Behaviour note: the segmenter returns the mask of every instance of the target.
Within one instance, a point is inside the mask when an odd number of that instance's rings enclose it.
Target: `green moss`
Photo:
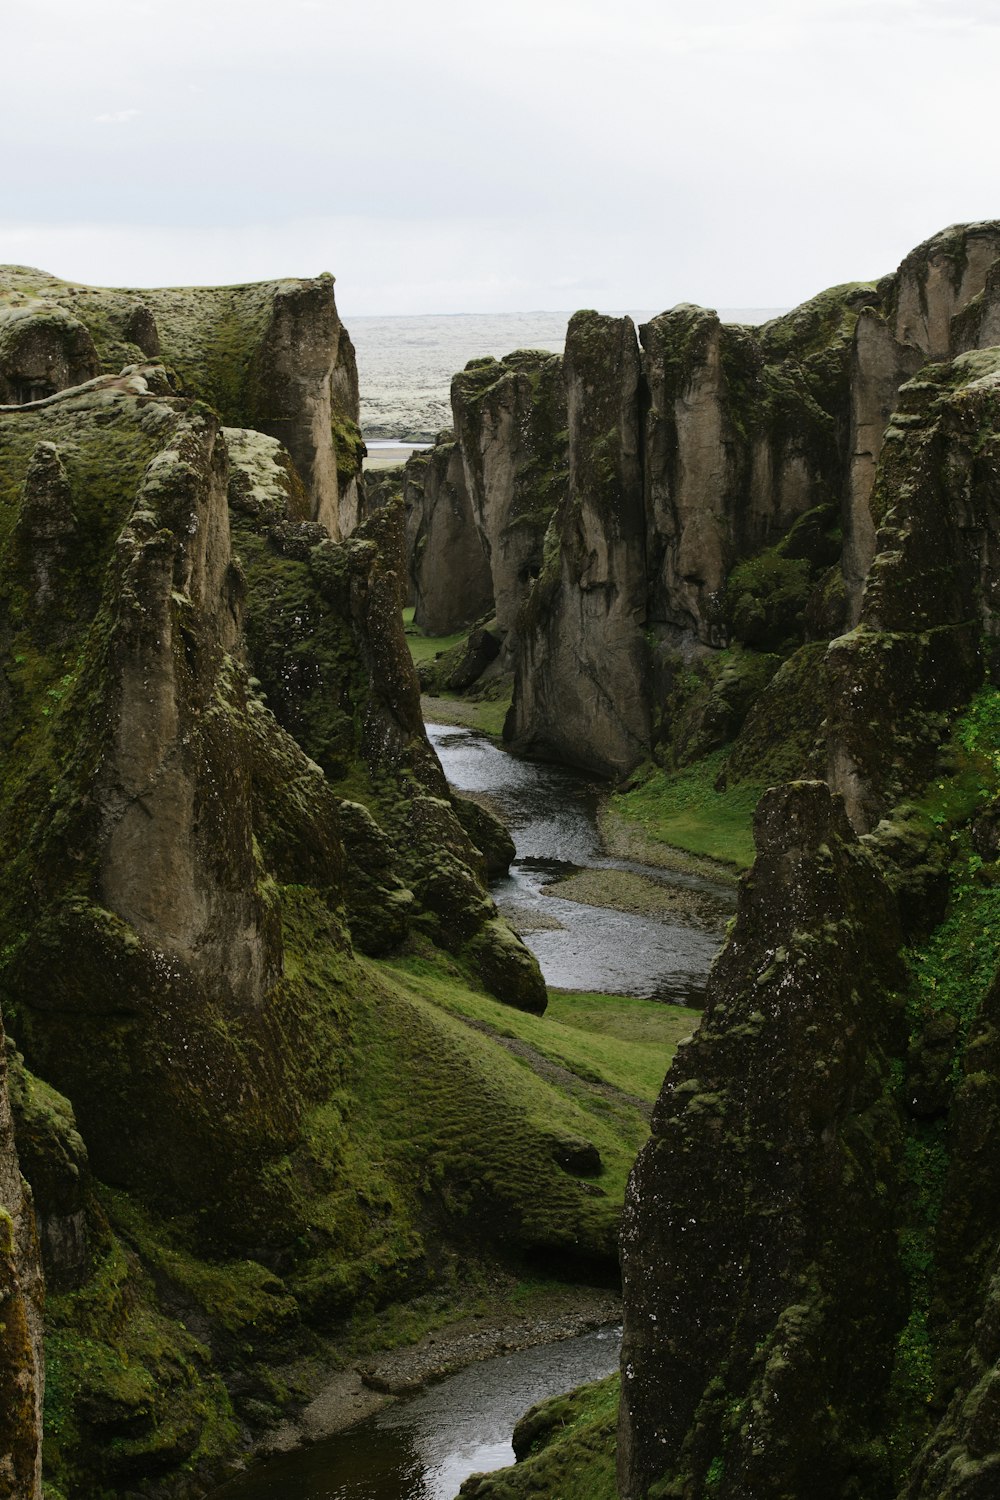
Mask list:
[[[691,1036],[700,1019],[700,1012],[627,996],[599,995],[571,992],[551,992],[545,1015],[536,1016],[514,1011],[455,982],[426,960],[410,959],[392,962],[391,969],[418,993],[453,1012],[486,1027],[496,1036],[517,1038],[585,1081],[608,1084],[624,1093],[654,1102],[678,1044]]]
[[[480,1479],[473,1493],[482,1500],[519,1500],[523,1497],[545,1496],[545,1500],[615,1500],[617,1493],[615,1474],[616,1430],[620,1390],[618,1375],[540,1403],[523,1419],[520,1428],[536,1432],[527,1453],[515,1467],[501,1470]]]

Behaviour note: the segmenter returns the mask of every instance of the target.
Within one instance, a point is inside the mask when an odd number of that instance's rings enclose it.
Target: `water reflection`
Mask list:
[[[329,1440],[272,1461],[218,1491],[214,1500],[451,1500],[469,1474],[500,1468],[515,1461],[509,1437],[518,1418],[535,1402],[617,1370],[621,1330],[608,1328],[585,1335],[484,1361],[447,1378],[416,1397],[390,1407]]]
[[[600,792],[589,780],[561,767],[516,759],[483,736],[464,728],[429,724],[426,728],[450,783],[459,791],[487,794],[515,838],[516,859],[508,878],[493,886],[499,904],[559,926],[525,931],[524,940],[538,959],[549,986],[630,994],[695,1006],[701,1004],[708,969],[720,943],[720,935],[667,919],[659,919],[563,900],[542,891],[556,876],[581,867],[627,869],[664,883],[710,892],[726,905],[732,902],[732,891],[701,876],[664,871],[633,862],[610,859],[601,854],[597,817]]]

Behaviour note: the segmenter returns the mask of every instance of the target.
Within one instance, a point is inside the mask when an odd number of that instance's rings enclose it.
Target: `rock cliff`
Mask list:
[[[278,438],[290,452],[310,499],[311,513],[336,537],[353,529],[360,513],[359,484],[364,448],[360,433],[356,361],[351,341],[336,312],[333,276],[216,288],[112,290],[76,285],[28,268],[0,267],[0,402],[19,403],[72,387],[103,372],[116,374],[124,365],[157,358],[172,370],[178,391],[209,403],[229,425],[256,429]]]
[[[649,740],[645,614],[645,545],[638,410],[639,358],[632,321],[585,312],[575,314],[568,328],[564,362],[569,431],[569,473],[566,491],[546,531],[543,566],[519,619],[515,649],[515,699],[504,737],[518,751],[566,761],[606,775],[624,774],[641,758]]]
[[[537,351],[516,351],[500,361],[490,358],[473,361],[452,380],[451,396],[455,427],[473,513],[490,571],[498,628],[504,636],[515,624],[521,608],[542,567],[544,535],[549,522],[565,490],[567,465],[566,400],[560,357]]]
[[[895,273],[878,282],[834,287],[760,328],[723,325],[711,311],[682,304],[639,328],[603,336],[582,352],[596,315],[570,325],[565,359],[527,354],[474,362],[452,382],[455,424],[476,519],[493,576],[498,625],[516,681],[507,737],[512,748],[622,777],[651,754],[668,768],[691,759],[691,744],[731,743],[780,661],[810,643],[832,639],[860,618],[862,589],[876,548],[871,503],[875,467],[900,389],[926,363],[989,344],[996,330],[1000,228],[993,222],[950,228],[913,250]],[[570,681],[587,676],[596,710],[587,726],[574,708]],[[603,461],[617,489],[596,503],[594,483]],[[465,540],[453,544],[452,556],[469,557]],[[708,717],[692,740],[692,714]]]
[[[0,1023],[0,1495],[6,1500],[41,1500],[42,1414],[44,1375],[42,1340],[43,1289],[40,1257],[32,1196],[20,1172],[7,1085],[6,1040]]]
[[[558,1142],[596,1138],[622,1180],[642,1116],[608,1127],[508,1054],[491,1029],[467,1025],[463,1004],[543,1010],[547,996],[535,961],[500,918],[482,883],[498,842],[489,815],[453,800],[425,735],[400,613],[404,579],[401,503],[385,505],[343,542],[318,522],[298,463],[272,434],[227,426],[208,405],[178,395],[164,366],[145,363],[0,411],[0,1003],[11,1035],[10,1096],[20,1165],[33,1190],[48,1292],[47,1478],[68,1499],[205,1486],[228,1458],[307,1390],[274,1385],[276,1359],[319,1373],[352,1316],[426,1292],[453,1294],[462,1262],[542,1259],[581,1269],[613,1264],[616,1198],[565,1168]],[[12,1225],[0,1261],[8,1337],[0,1353],[0,1380],[20,1393],[11,1445],[19,1500],[36,1459],[35,1307],[39,1285],[2,1088],[0,1092],[1,1221]]]
[[[412,454],[405,467],[403,486],[408,528],[407,549],[415,625],[432,635],[450,635],[494,612],[492,571],[479,534],[467,490],[462,451],[451,431],[440,434],[432,450]]]
[[[703,1026],[670,1070],[630,1187],[623,1240],[626,1312],[618,1464],[622,1497],[750,1497],[985,1497],[1000,1475],[1000,1428],[995,1411],[995,1281],[1000,1222],[988,1186],[994,1168],[996,947],[998,701],[995,653],[1000,422],[998,352],[989,348],[926,364],[899,391],[875,469],[871,501],[875,550],[856,627],[830,644],[813,665],[822,687],[826,781],[792,782],[764,793],[755,816],[756,860],[741,889],[736,923],[712,974]],[[917,332],[943,340],[930,276]],[[774,713],[783,711],[780,673],[768,688]],[[899,306],[915,306],[900,272]]]

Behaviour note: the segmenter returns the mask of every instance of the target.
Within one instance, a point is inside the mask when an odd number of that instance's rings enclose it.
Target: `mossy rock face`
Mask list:
[[[41,1246],[46,1287],[50,1294],[74,1289],[86,1279],[90,1261],[90,1243],[86,1209],[91,1183],[89,1159],[69,1101],[50,1086],[27,1071],[22,1058],[8,1041],[10,1095],[20,1160],[32,1188]]]
[[[348,805],[341,813],[341,830],[350,869],[346,897],[352,936],[367,953],[386,954],[415,928],[457,953],[497,917],[485,890],[483,858],[464,830],[421,720],[419,684],[402,628],[403,510],[398,500],[379,509],[346,543],[334,543],[290,522],[268,522],[267,514],[234,513],[234,533],[249,583],[246,624],[250,661],[273,713],[315,761]],[[517,938],[501,944],[490,930],[476,945],[475,971],[491,989],[533,1009],[544,1008],[544,987],[536,963]]]
[[[21,404],[42,399],[58,391],[85,383],[101,373],[102,366],[93,340],[84,324],[63,309],[32,298],[12,302],[0,286],[0,404]]]
[[[469,1478],[459,1492],[462,1500],[512,1500],[542,1494],[549,1500],[616,1500],[615,1467],[615,1433],[619,1386],[618,1377],[613,1377],[543,1401],[530,1408],[515,1426],[512,1440],[517,1466]]]
[[[629,1190],[623,1239],[626,1304],[622,1422],[619,1433],[619,1485],[627,1495],[702,1492],[719,1455],[725,1455],[717,1493],[840,1496],[864,1473],[866,1495],[885,1492],[876,1440],[881,1430],[884,1373],[904,1311],[900,1269],[885,1247],[892,1245],[891,1190],[901,1145],[901,1124],[885,1093],[889,1054],[900,1043],[901,1015],[888,999],[901,974],[894,907],[873,860],[855,841],[841,805],[820,782],[797,782],[765,793],[755,819],[758,860],[741,888],[735,928],[712,973],[702,1027],[672,1066]],[[690,1288],[680,1300],[671,1288]]]
[[[929,778],[947,721],[979,685],[983,672],[996,673],[994,643],[1000,634],[990,570],[1000,525],[993,475],[1000,431],[995,352],[983,351],[928,370],[900,391],[900,409],[885,437],[871,504],[879,529],[859,627],[832,643],[825,668],[830,688],[829,776],[844,794],[856,828],[867,830],[892,806]],[[887,721],[895,727],[890,737],[883,730]]]
[[[800,517],[775,547],[737,564],[728,576],[724,609],[732,635],[743,645],[765,651],[780,651],[804,640],[807,628],[807,613],[819,575],[838,560],[840,547],[839,519],[831,507],[820,506]]]
[[[17,1024],[16,1103],[50,1264],[48,1469],[67,1497],[177,1484],[181,1469],[207,1485],[246,1433],[306,1394],[279,1390],[272,1361],[314,1353],[315,1327],[445,1284],[456,1256],[547,1260],[575,1274],[613,1274],[621,1181],[645,1121],[623,1105],[610,1124],[522,1066],[494,1037],[408,992],[356,954],[419,945],[462,1003],[488,1004],[481,987],[536,1015],[547,999],[535,960],[498,917],[482,883],[485,858],[463,827],[422,727],[417,684],[400,624],[401,523],[391,508],[341,545],[303,519],[299,478],[271,439],[240,429],[229,446],[210,408],[157,392],[140,369],[0,416],[1,579],[0,995]],[[552,1154],[552,1139],[593,1143],[616,1191],[577,1178]],[[75,544],[52,560],[44,598],[36,563],[72,522]],[[469,822],[495,860],[503,840],[478,813]],[[311,639],[294,633],[297,614],[310,623]]]
[[[771,785],[809,775],[818,775],[824,768],[824,727],[827,708],[827,685],[824,673],[827,646],[821,642],[802,646],[775,670],[749,710],[732,747],[723,775],[726,785],[748,780]]]
[[[651,740],[651,708],[647,683],[648,647],[644,631],[647,589],[638,396],[640,380],[639,354],[633,322],[584,310],[570,320],[563,363],[569,430],[569,476],[566,492],[547,527],[543,541],[541,569],[519,617],[516,634],[514,699],[503,737],[517,752],[560,760],[603,775],[622,777],[648,756]]]
[[[35,1217],[31,1196],[20,1171],[8,1086],[7,1042],[0,1019],[0,1493],[12,1500],[41,1500],[41,1437],[44,1373],[42,1342],[42,1315],[44,1292]]]
[[[464,465],[469,498],[491,577],[493,605],[503,635],[515,625],[521,607],[543,565],[543,546],[546,529],[565,492],[568,474],[567,407],[561,357],[542,351],[520,350],[500,360],[474,361],[452,379],[451,397],[460,464]],[[468,615],[464,624],[487,613],[486,607]]]
[[[739,733],[751,709],[779,667],[781,659],[776,655],[734,648],[725,652],[707,653],[690,668],[685,668],[681,659],[668,656],[662,664],[664,701],[660,725],[661,739],[656,752],[658,758],[680,766],[691,764],[732,742]]]
[[[360,471],[365,451],[358,424],[359,405],[355,351],[336,311],[333,276],[212,288],[178,288],[144,291],[104,289],[64,282],[43,272],[6,266],[0,269],[0,400],[22,401],[58,392],[102,373],[118,373],[124,366],[160,358],[169,368],[179,393],[207,402],[233,428],[252,428],[281,440],[309,497],[310,512],[334,534],[352,529],[358,520]]]

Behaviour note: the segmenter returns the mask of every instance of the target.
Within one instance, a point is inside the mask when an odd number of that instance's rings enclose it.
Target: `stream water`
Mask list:
[[[212,1500],[452,1500],[465,1477],[514,1463],[511,1434],[518,1418],[535,1402],[612,1373],[617,1368],[621,1329],[607,1329],[485,1360],[439,1382],[413,1398],[388,1407],[330,1439],[273,1460],[226,1485]]]
[[[428,724],[426,728],[450,783],[460,791],[487,795],[515,839],[516,857],[508,879],[496,883],[492,891],[501,908],[529,916],[523,940],[537,956],[547,983],[554,987],[640,996],[698,1007],[702,1002],[707,972],[721,941],[719,933],[669,920],[647,917],[562,899],[544,889],[559,877],[580,868],[627,869],[663,884],[683,886],[708,893],[725,909],[734,903],[732,889],[703,878],[603,856],[596,819],[600,792],[591,782],[562,767],[514,758],[485,736],[465,728]],[[532,917],[559,925],[531,931]]]
[[[551,986],[647,996],[676,1003],[700,1004],[707,971],[719,943],[719,934],[671,921],[638,916],[546,895],[544,887],[559,876],[583,867],[631,870],[658,881],[705,891],[724,904],[732,902],[732,891],[708,880],[607,858],[601,850],[597,819],[600,791],[584,778],[562,768],[514,759],[484,736],[463,728],[429,724],[427,729],[450,783],[459,791],[485,794],[512,831],[517,853],[509,878],[494,885],[494,894],[505,909],[558,922],[558,927],[524,934]],[[223,1487],[214,1500],[452,1500],[465,1477],[512,1463],[511,1435],[517,1419],[535,1402],[610,1373],[617,1367],[621,1329],[608,1329],[482,1361],[436,1384],[415,1397],[390,1406],[328,1440],[274,1459]]]

